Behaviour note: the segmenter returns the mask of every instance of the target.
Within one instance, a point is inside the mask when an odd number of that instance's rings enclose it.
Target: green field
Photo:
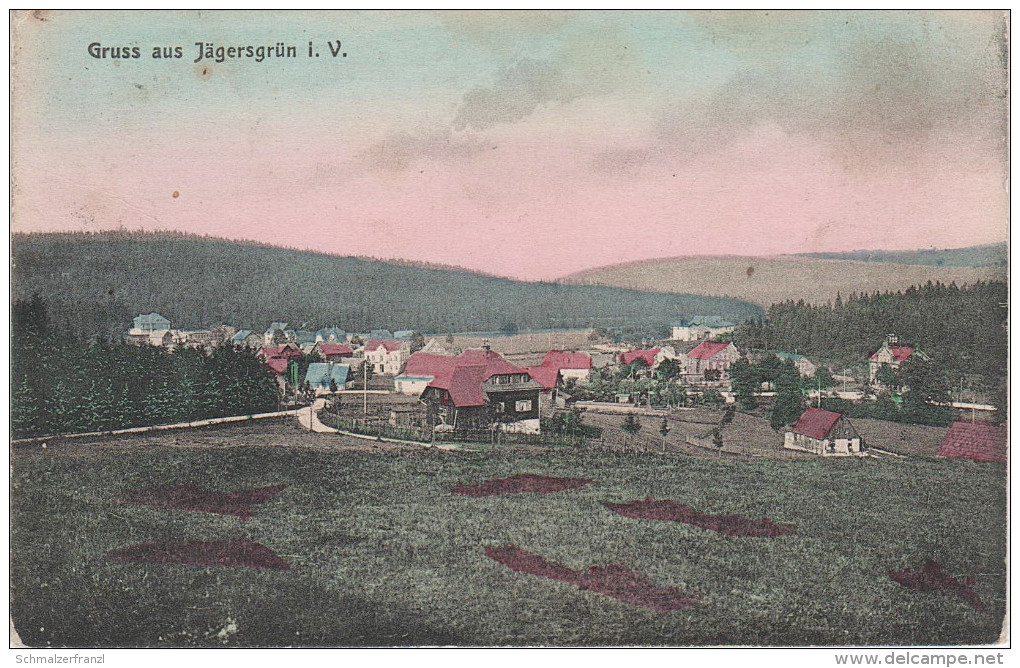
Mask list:
[[[993,642],[999,635],[1005,610],[1006,474],[1002,467],[957,461],[895,460],[708,461],[684,456],[525,451],[446,452],[356,444],[335,436],[303,434],[288,422],[92,443],[18,447],[12,451],[12,619],[28,646],[81,646],[634,645],[972,644]],[[624,561],[659,585],[700,593],[703,602],[680,611],[657,613],[559,582],[512,571],[486,557],[483,549],[510,543],[575,569]],[[258,541],[289,561],[290,571],[111,562],[106,552],[145,540],[210,540],[234,537]],[[291,486],[248,519],[129,505],[115,501],[128,488],[187,483],[223,491],[288,482]],[[778,538],[732,538],[688,525],[626,519],[602,506],[650,496],[679,500],[708,513],[734,513],[796,524],[796,535]],[[452,485],[520,473],[593,478],[586,487],[553,494],[474,498],[450,494]],[[911,592],[888,578],[889,569],[914,568],[932,558],[954,575],[972,574],[987,611],[978,613],[953,592]]]

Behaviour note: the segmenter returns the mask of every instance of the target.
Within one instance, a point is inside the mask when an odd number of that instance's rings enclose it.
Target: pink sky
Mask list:
[[[14,231],[169,229],[345,254],[430,261],[524,279],[551,279],[586,268],[647,258],[711,254],[771,254],[861,249],[947,248],[1006,240],[1007,228],[1006,162],[1002,148],[1004,106],[990,93],[998,75],[980,39],[996,27],[995,20],[946,24],[978,45],[955,54],[940,42],[912,59],[928,58],[930,72],[898,73],[901,54],[866,32],[914,29],[907,17],[891,28],[880,21],[847,38],[827,15],[811,28],[853,57],[781,44],[786,62],[721,47],[699,72],[690,54],[662,51],[651,21],[643,32],[614,27],[621,57],[603,61],[557,23],[538,36],[530,25],[522,34],[548,51],[534,60],[490,45],[449,43],[491,66],[478,75],[450,61],[404,85],[310,94],[318,79],[282,92],[258,78],[240,86],[236,78],[253,75],[254,64],[237,64],[221,79],[198,80],[183,63],[169,77],[148,64],[87,63],[79,53],[56,65],[37,62],[21,71],[35,76],[43,66],[75,73],[51,92],[42,83],[15,94]],[[676,26],[694,39],[705,26],[694,19]],[[422,23],[449,37],[450,28],[426,15]],[[805,81],[797,57],[820,69]],[[675,58],[677,70],[652,68],[664,58]],[[380,75],[354,61],[370,84]],[[76,95],[97,102],[95,109],[72,103]],[[680,91],[670,82],[686,76],[692,81]],[[951,79],[935,85],[932,71]],[[590,20],[575,31],[602,27]],[[106,88],[85,88],[90,77]]]

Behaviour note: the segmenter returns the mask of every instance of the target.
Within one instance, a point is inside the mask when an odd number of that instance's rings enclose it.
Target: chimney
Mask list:
[[[491,351],[491,347],[488,339],[483,339],[482,345],[482,349],[486,351]]]

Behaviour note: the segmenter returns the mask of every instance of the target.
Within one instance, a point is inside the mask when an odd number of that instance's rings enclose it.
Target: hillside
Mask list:
[[[1006,280],[1007,272],[1004,267],[946,267],[798,257],[693,256],[661,259],[603,267],[572,274],[559,280],[566,284],[605,285],[640,290],[688,293],[731,297],[756,303],[764,307],[790,300],[822,304],[835,299],[837,294],[868,293],[901,290],[930,281],[947,283],[968,284],[981,280]]]
[[[1004,243],[987,244],[955,249],[927,249],[908,251],[859,250],[845,252],[830,252],[797,254],[797,257],[852,260],[868,262],[884,262],[902,264],[955,267],[1006,267],[1008,263],[1008,245]]]
[[[350,331],[367,331],[373,328],[412,329],[435,334],[459,331],[588,327],[634,328],[635,332],[665,333],[667,324],[680,313],[716,314],[740,321],[763,314],[761,308],[737,300],[600,287],[523,282],[469,272],[338,256],[172,233],[126,233],[68,234],[13,235],[12,240],[12,298],[25,299],[37,292],[49,304],[50,316],[58,325],[81,336],[116,335],[124,331],[139,312],[159,311],[178,328],[195,328],[223,323],[262,331],[273,320],[285,319],[295,327],[312,328],[336,324]]]

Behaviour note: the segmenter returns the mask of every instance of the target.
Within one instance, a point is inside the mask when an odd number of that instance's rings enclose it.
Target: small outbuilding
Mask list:
[[[810,452],[822,456],[866,456],[865,446],[859,434],[847,418],[840,413],[809,407],[805,411],[791,431],[786,432],[784,448]]]

